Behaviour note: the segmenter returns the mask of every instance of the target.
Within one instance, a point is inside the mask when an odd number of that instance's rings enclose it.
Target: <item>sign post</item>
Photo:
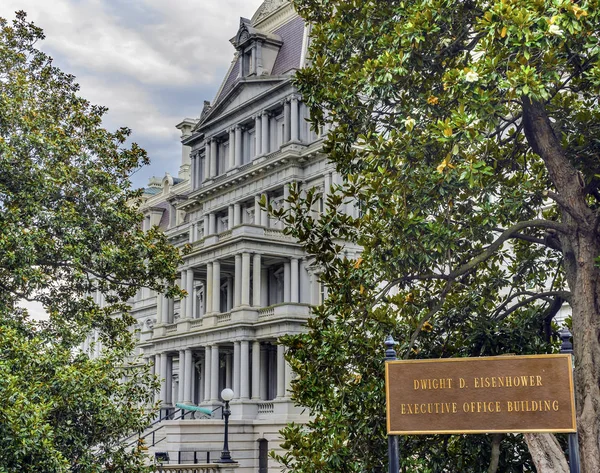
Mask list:
[[[398,435],[439,434],[515,433],[561,433],[576,434],[576,425],[573,382],[572,359],[570,354],[405,360],[397,360],[393,339],[390,335],[386,340],[386,380],[387,424],[389,459],[389,473],[398,473]],[[570,435],[571,473],[578,473],[578,461],[576,443],[576,436]]]
[[[388,435],[388,473],[399,473],[399,458],[398,437],[395,435]],[[385,361],[388,362],[397,360],[395,348],[396,343],[391,335],[388,335],[384,343],[386,348],[385,353]],[[386,385],[387,383],[387,377],[386,379]],[[387,367],[386,372],[387,374]]]
[[[580,473],[579,445],[577,432],[568,434],[569,454],[569,461],[570,473]],[[563,330],[559,331],[560,337],[562,342],[560,352],[566,354],[573,355],[573,346],[570,341],[571,333],[567,328]]]

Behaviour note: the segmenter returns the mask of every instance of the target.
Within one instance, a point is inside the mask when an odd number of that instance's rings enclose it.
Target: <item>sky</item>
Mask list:
[[[144,187],[151,176],[177,175],[181,158],[180,132],[174,126],[184,118],[199,117],[204,100],[212,101],[233,58],[234,48],[228,41],[237,33],[240,15],[250,19],[263,0],[0,0],[0,17],[12,20],[17,9],[26,11],[29,19],[44,30],[46,38],[38,47],[54,58],[54,64],[64,71],[75,75],[81,87],[80,95],[94,103],[108,107],[109,111],[104,120],[104,125],[109,131],[125,125],[133,130],[132,139],[148,152],[152,164],[134,173],[132,180],[135,187]]]

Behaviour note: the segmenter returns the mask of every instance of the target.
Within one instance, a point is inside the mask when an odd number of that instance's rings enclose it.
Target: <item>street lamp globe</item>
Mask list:
[[[222,401],[228,402],[232,400],[234,396],[234,394],[233,390],[229,388],[224,388],[221,393],[221,398],[224,400]]]

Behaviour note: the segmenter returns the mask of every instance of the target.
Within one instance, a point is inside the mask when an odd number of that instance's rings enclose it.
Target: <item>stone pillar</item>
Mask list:
[[[234,216],[234,207],[233,205],[229,205],[228,208],[228,227],[227,229],[229,230],[233,228]]]
[[[240,396],[240,344],[239,340],[234,342],[233,363],[233,384],[234,398],[239,400]]]
[[[236,129],[232,128],[229,131],[229,169],[233,169],[235,166],[235,130]]]
[[[233,226],[236,226],[241,225],[242,221],[241,216],[241,205],[238,203],[234,204],[233,222]]]
[[[205,151],[205,170],[204,174],[205,180],[210,178],[212,170],[211,169],[211,164],[212,160],[211,155],[211,148],[212,150],[211,143],[212,139],[208,139],[206,142]]]
[[[194,318],[193,305],[195,295],[194,292],[194,272],[191,268],[187,270],[186,287],[188,294],[185,300],[185,304],[186,310],[185,316],[190,319]]]
[[[299,262],[297,258],[291,258],[290,263],[290,273],[291,271],[290,280],[290,286],[291,284],[290,293],[290,302],[295,303],[299,303],[299,283],[298,279],[299,275]]]
[[[196,228],[197,224],[196,223],[192,223],[189,228],[188,243],[191,244],[195,241]]]
[[[254,223],[256,225],[261,225],[261,210],[260,201],[261,197],[262,196],[259,195],[255,196]]]
[[[265,209],[261,209],[261,225],[266,228],[270,227],[269,226],[269,214],[268,212],[269,198],[267,193],[263,194],[266,206],[266,208]]]
[[[207,401],[211,399],[211,385],[212,377],[211,373],[212,363],[212,346],[209,345],[205,347],[205,353],[204,384],[204,400]]]
[[[291,298],[291,266],[289,260],[284,263],[284,302],[290,302]]]
[[[168,306],[167,315],[167,320],[170,325],[174,322],[174,299],[168,297],[167,302],[167,308]]]
[[[331,175],[330,173],[325,173],[324,178],[323,204],[323,206],[325,213],[328,209],[328,205],[327,203],[328,199],[329,194],[330,196],[332,182]]]
[[[210,216],[209,214],[205,214],[203,219],[204,221],[204,237],[206,237],[210,235]]]
[[[208,235],[213,235],[217,233],[216,224],[216,216],[214,213],[210,213],[209,216],[209,226]]]
[[[285,347],[282,345],[277,345],[277,397],[281,398],[285,396],[285,360],[284,356],[285,352]]]
[[[291,118],[290,122],[291,132],[290,137],[292,142],[296,142],[299,141],[299,106],[297,97],[292,97],[291,102]]]
[[[165,353],[155,355],[160,359],[160,376],[159,374],[160,380],[160,400],[163,408],[167,402],[167,354]]]
[[[241,303],[242,287],[242,254],[235,254],[235,267],[234,290],[234,307],[239,307]]]
[[[242,134],[242,130],[240,126],[236,126],[235,129],[235,166],[238,167],[242,165],[243,161]]]
[[[197,156],[196,177],[196,188],[198,188],[201,186],[202,178],[203,167],[207,166],[202,162],[200,153]],[[205,159],[206,161],[206,156]]]
[[[260,378],[261,364],[260,366],[261,358],[260,356],[261,352],[261,347],[259,341],[254,341],[252,347],[252,400],[260,400]]]
[[[262,140],[261,149],[262,154],[268,154],[270,150],[269,141],[269,115],[267,111],[263,111],[261,121],[262,131],[261,136]]]
[[[210,166],[211,170],[211,174],[210,176],[211,178],[217,176],[219,171],[218,168],[218,150],[217,146],[218,144],[216,139],[212,139],[211,142],[211,152],[210,150],[211,158],[211,162]]]
[[[173,358],[168,356],[167,354],[164,354],[166,362],[166,399],[165,401],[167,405],[172,405],[173,395],[173,385],[172,381],[173,367]]]
[[[185,372],[186,368],[185,351],[183,350],[179,350],[179,372],[178,376],[179,380],[178,393],[177,402],[182,403],[184,399],[185,395]]]
[[[164,323],[163,320],[163,307],[164,295],[160,294],[157,294],[156,298],[157,314],[157,325],[160,325]]]
[[[252,305],[255,307],[261,307],[261,290],[262,284],[261,278],[262,274],[261,267],[261,254],[255,253],[253,260],[253,294]]]
[[[212,348],[211,359],[211,391],[210,398],[212,402],[218,401],[219,397],[219,346],[215,344]]]
[[[191,157],[190,177],[190,181],[191,189],[193,190],[197,188],[196,179],[196,177],[197,155],[195,155]]]
[[[304,257],[300,262],[300,269],[299,267],[300,274],[299,279],[300,291],[299,302],[304,303],[310,303],[310,282],[309,277],[306,266],[306,260]]]
[[[242,253],[242,276],[241,299],[241,304],[244,306],[248,306],[250,303],[250,253]]]
[[[260,368],[260,398],[263,400],[267,400],[268,396],[268,390],[269,356],[269,352],[266,346],[262,346],[260,354],[261,361]]]
[[[233,296],[234,288],[233,277],[229,276],[227,278],[227,312],[230,312],[233,308]]]
[[[249,340],[242,340],[240,343],[240,398],[244,400],[245,399],[249,399]]]
[[[221,308],[220,301],[220,281],[221,277],[220,272],[220,262],[216,260],[213,263],[213,274],[212,297],[212,304],[213,312],[221,313],[220,306]]]
[[[170,299],[169,299],[164,295],[162,295],[162,308],[161,306],[162,312],[162,318],[161,323],[164,324],[168,324],[169,322],[169,303]]]
[[[318,275],[312,273],[310,276],[310,285],[311,289],[310,300],[311,305],[315,305],[315,306],[320,304],[319,297],[320,289],[319,284],[320,286]]]
[[[184,395],[183,402],[186,404],[192,404],[192,396],[194,380],[195,364],[194,366],[193,354],[191,349],[185,349],[185,368],[184,375],[185,373]]]
[[[283,191],[283,196],[284,200],[283,202],[284,210],[286,210],[286,211],[290,209],[290,205],[288,201],[290,194],[290,183],[286,183],[284,186]]]
[[[291,382],[293,379],[294,374],[291,367],[286,361],[285,366],[285,395],[286,397],[291,395]]]
[[[232,388],[233,375],[232,371],[233,365],[232,361],[233,357],[233,353],[229,352],[225,354],[225,384],[226,388]]]
[[[283,142],[284,144],[289,142],[291,138],[291,119],[290,106],[290,102],[286,100],[284,104],[284,137]]]
[[[209,314],[213,312],[213,297],[212,293],[213,293],[213,263],[207,263],[207,273],[205,291],[204,297],[206,302],[206,313]]]
[[[268,280],[269,276],[267,268],[263,268],[261,272],[261,295],[260,304],[263,308],[268,306]]]
[[[262,142],[262,134],[261,117],[262,116],[258,115],[255,118],[255,154],[256,156],[260,156],[262,154],[261,150]]]

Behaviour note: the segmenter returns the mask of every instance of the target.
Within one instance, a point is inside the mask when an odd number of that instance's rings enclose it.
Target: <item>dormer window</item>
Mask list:
[[[241,18],[240,25],[237,35],[231,41],[237,50],[239,59],[241,62],[239,70],[239,77],[242,78],[254,75],[259,76],[270,73],[275,58],[279,49],[283,43],[280,37],[276,35],[260,31],[253,27],[249,19]]]

